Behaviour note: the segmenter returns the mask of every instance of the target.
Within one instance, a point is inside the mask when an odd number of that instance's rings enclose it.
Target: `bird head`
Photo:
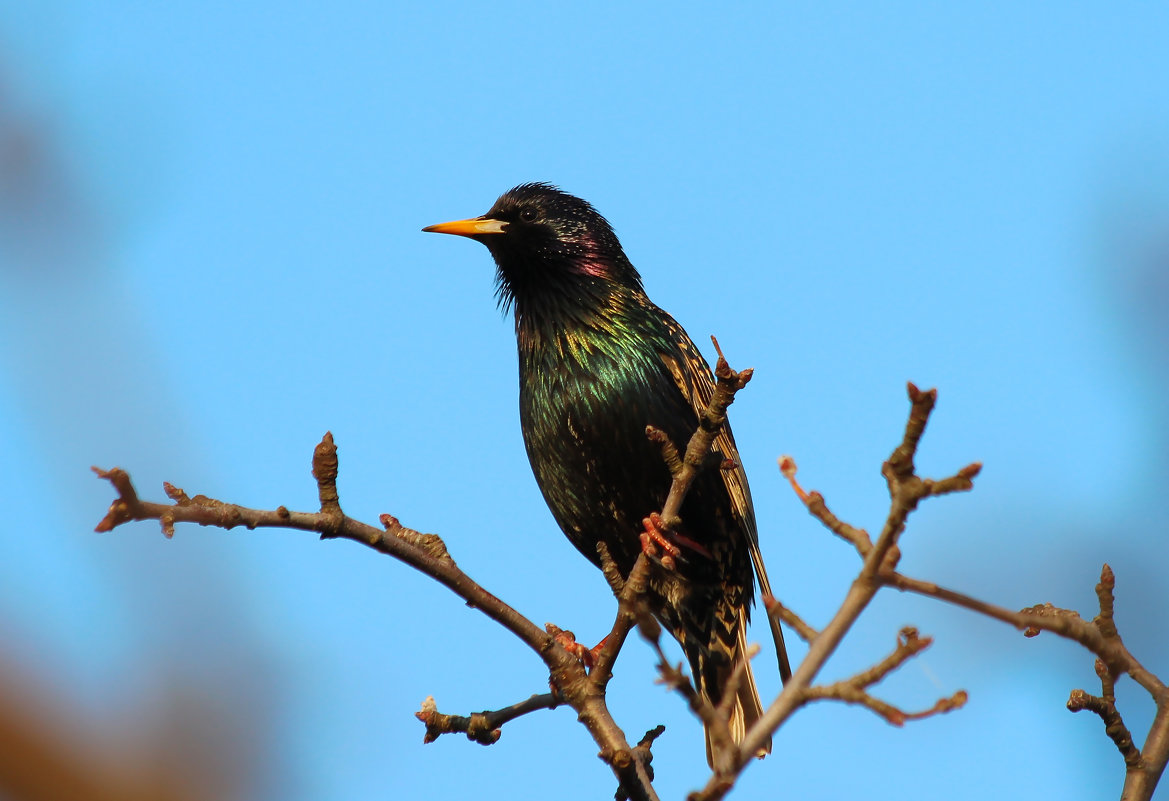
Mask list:
[[[642,291],[641,279],[627,258],[610,224],[587,202],[546,183],[528,183],[516,187],[501,195],[488,212],[479,217],[429,226],[423,231],[461,235],[477,240],[489,249],[497,265],[497,294],[504,309],[517,302],[519,310],[546,301],[558,303],[573,297],[586,300],[619,288]]]

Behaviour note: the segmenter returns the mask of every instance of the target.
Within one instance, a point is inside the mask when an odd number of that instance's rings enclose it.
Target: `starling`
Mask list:
[[[482,217],[429,226],[424,231],[463,235],[485,244],[497,264],[496,296],[503,311],[514,310],[520,373],[520,420],[527,453],[539,487],[558,524],[574,546],[599,568],[598,542],[603,542],[620,571],[627,576],[642,549],[640,534],[643,519],[662,509],[672,481],[659,446],[646,439],[647,424],[664,431],[678,447],[685,447],[714,388],[711,370],[681,325],[647,298],[639,273],[628,260],[610,224],[587,202],[545,183],[527,183],[504,193]],[[681,556],[668,566],[655,562],[648,584],[649,608],[680,644],[690,664],[697,690],[716,705],[735,666],[746,659],[745,635],[757,576],[764,595],[771,592],[759,549],[750,491],[729,426],[724,425],[713,447],[736,466],[702,471],[681,507],[681,525],[675,528]],[[730,731],[738,742],[763,711],[749,662],[732,708]],[[791,674],[778,626],[772,622],[783,681]],[[713,759],[707,731],[707,759]]]

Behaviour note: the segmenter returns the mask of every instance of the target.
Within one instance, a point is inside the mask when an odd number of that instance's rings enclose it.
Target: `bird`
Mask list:
[[[710,367],[683,328],[647,296],[639,273],[627,257],[610,223],[588,202],[545,182],[524,183],[502,194],[483,216],[428,226],[423,231],[464,236],[486,245],[496,265],[496,299],[503,313],[513,312],[519,361],[520,427],[535,479],[557,523],[574,547],[597,567],[603,566],[596,544],[602,542],[622,575],[627,577],[641,551],[643,520],[663,507],[672,481],[659,444],[647,439],[646,426],[655,426],[683,449],[694,431],[715,387]],[[764,597],[772,593],[760,551],[751,494],[729,424],[724,424],[713,446],[730,464],[700,473],[681,507],[674,560],[655,560],[647,584],[647,607],[680,645],[690,665],[696,691],[716,706],[731,675],[740,663],[743,671],[728,724],[736,744],[763,712],[748,655],[745,637],[757,578]],[[782,681],[790,678],[790,668],[778,623],[770,619]],[[707,762],[714,765],[709,726],[706,731]]]

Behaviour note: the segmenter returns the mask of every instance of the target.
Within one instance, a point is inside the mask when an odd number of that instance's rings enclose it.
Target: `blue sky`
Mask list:
[[[514,336],[492,301],[492,262],[478,244],[419,233],[423,225],[481,213],[512,184],[546,179],[588,199],[613,223],[652,296],[702,344],[715,333],[733,365],[757,369],[731,416],[753,486],[764,554],[781,598],[816,626],[834,612],[858,566],[852,553],[809,518],[778,476],[774,458],[788,452],[841,517],[874,530],[888,504],[878,469],[904,425],[906,379],[941,393],[918,463],[936,476],[978,459],[987,465],[973,494],[928,502],[912,520],[903,544],[905,571],[1017,608],[1046,600],[1090,613],[1101,561],[1118,572],[1118,623],[1138,658],[1167,675],[1164,518],[1166,234],[1169,230],[1169,13],[1139,3],[934,5],[712,4],[548,6],[489,4],[8,2],[0,3],[0,430],[8,451],[0,469],[7,524],[0,540],[0,663],[67,710],[82,741],[119,724],[149,739],[176,728],[225,746],[241,763],[237,798],[516,797],[515,777],[570,799],[608,797],[614,782],[567,709],[513,722],[492,749],[451,737],[424,748],[413,713],[428,694],[450,713],[507,705],[543,688],[546,676],[535,656],[438,586],[361,547],[295,533],[180,529],[172,542],[144,523],[102,537],[91,532],[112,497],[87,466],[125,466],[145,496],[161,497],[161,481],[247,505],[312,509],[311,447],[330,429],[340,445],[342,505],[369,522],[383,511],[444,537],[463,569],[537,622],[553,621],[594,642],[608,629],[614,605],[604,582],[557,531],[531,476],[518,432]],[[1106,797],[1118,794],[1123,765],[1098,721],[1063,709],[1071,687],[1098,688],[1088,655],[918,598],[880,596],[825,674],[839,678],[882,658],[907,622],[936,638],[934,647],[883,684],[883,697],[913,710],[964,687],[971,699],[963,711],[894,730],[862,710],[824,704],[801,711],[776,738],[775,756],[749,771],[736,797],[869,798]],[[663,797],[679,798],[705,778],[700,727],[656,684],[647,647],[630,641],[610,693],[630,737],[665,722],[654,756]],[[1129,691],[1120,700],[1134,729],[1148,725],[1152,704]],[[779,690],[766,660],[756,669],[766,701]]]

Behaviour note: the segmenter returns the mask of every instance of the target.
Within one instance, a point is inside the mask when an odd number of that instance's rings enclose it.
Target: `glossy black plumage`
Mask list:
[[[664,430],[680,448],[688,441],[713,390],[712,372],[684,330],[645,295],[641,280],[607,221],[586,202],[546,184],[524,184],[502,195],[485,216],[425,229],[468,236],[486,244],[497,264],[497,295],[503,308],[514,310],[519,357],[521,429],[536,479],[558,524],[580,552],[598,566],[597,541],[603,540],[621,570],[627,574],[640,551],[641,520],[662,507],[672,481],[658,447],[646,439],[647,424]],[[717,703],[730,672],[745,650],[745,633],[757,574],[763,591],[770,592],[758,547],[755,521],[745,472],[741,469],[704,471],[681,506],[682,533],[710,551],[710,558],[688,550],[673,571],[655,567],[650,583],[650,607],[687,653],[698,690]],[[761,712],[753,677],[748,670],[731,722],[737,740]],[[738,464],[738,453],[728,426],[723,428],[714,447]],[[779,629],[775,626],[781,673],[786,680],[789,671]]]

